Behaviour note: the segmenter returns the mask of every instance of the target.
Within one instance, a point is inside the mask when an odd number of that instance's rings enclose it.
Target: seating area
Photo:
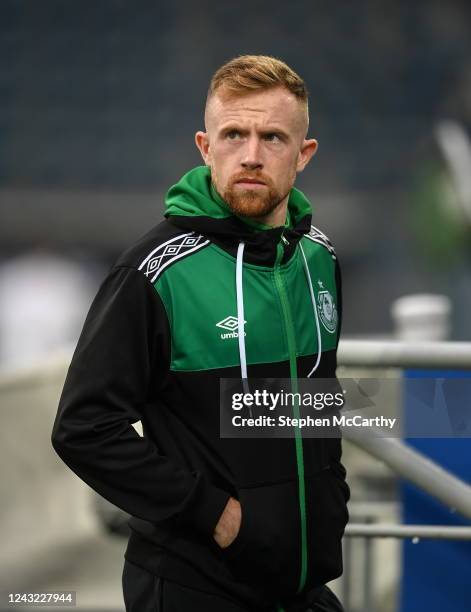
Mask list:
[[[242,52],[273,53],[287,60],[304,76],[311,90],[312,131],[320,140],[319,159],[310,179],[332,188],[332,179],[345,190],[373,190],[407,183],[411,157],[421,140],[430,133],[434,120],[450,109],[461,112],[459,101],[452,99],[471,47],[462,13],[468,8],[431,1],[426,16],[418,4],[403,0],[392,4],[363,0],[353,3],[332,3],[337,10],[299,1],[279,4],[284,18],[277,19],[275,3],[270,3],[270,14],[252,2],[253,17],[230,3],[200,2],[196,11],[191,0],[170,3],[140,2],[138,12],[134,5],[116,0],[103,0],[98,3],[65,3],[60,0],[45,0],[41,3],[3,0],[0,33],[0,186],[51,186],[117,188],[153,187],[165,184],[199,161],[191,134],[202,126],[201,115],[208,77],[222,61]],[[463,107],[461,120],[469,120]]]

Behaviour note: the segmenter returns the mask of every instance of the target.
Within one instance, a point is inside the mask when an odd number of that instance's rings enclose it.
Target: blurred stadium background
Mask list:
[[[111,263],[127,245],[161,219],[165,190],[190,168],[201,163],[192,138],[202,126],[204,101],[210,75],[222,62],[241,53],[264,53],[283,58],[304,77],[310,90],[311,134],[319,140],[319,152],[297,183],[314,204],[313,220],[334,242],[342,265],[345,307],[343,333],[346,338],[389,338],[396,334],[390,308],[396,299],[407,294],[441,294],[451,303],[450,326],[443,338],[470,342],[471,262],[471,134],[471,4],[465,0],[318,2],[227,2],[178,0],[174,3],[142,1],[3,0],[0,5],[0,404],[2,414],[0,592],[55,587],[76,589],[80,609],[123,610],[120,583],[125,539],[102,528],[121,529],[94,497],[55,456],[48,440],[66,365],[92,298]],[[403,565],[400,541],[380,542],[368,563],[377,569],[365,604],[364,547],[352,545],[346,570],[351,587],[348,612],[392,612],[408,609],[400,595]],[[401,515],[401,495],[397,479],[384,465],[346,444],[345,454],[358,516],[398,522]],[[459,600],[450,610],[471,609],[471,592],[465,608]],[[470,578],[471,558],[469,547],[463,549]],[[346,595],[340,580],[336,590]]]

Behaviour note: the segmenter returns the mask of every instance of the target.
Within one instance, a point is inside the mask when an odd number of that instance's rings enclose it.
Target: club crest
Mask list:
[[[317,296],[317,308],[320,320],[325,329],[330,333],[334,333],[337,329],[338,319],[337,309],[330,292],[324,288],[322,282],[318,280],[318,285],[322,290],[318,291]]]

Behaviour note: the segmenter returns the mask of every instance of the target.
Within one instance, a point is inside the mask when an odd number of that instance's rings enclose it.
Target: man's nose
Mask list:
[[[241,162],[242,167],[249,170],[261,169],[263,165],[261,158],[261,154],[260,143],[258,138],[248,138]]]

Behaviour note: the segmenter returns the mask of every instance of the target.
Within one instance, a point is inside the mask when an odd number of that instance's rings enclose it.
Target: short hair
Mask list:
[[[307,111],[308,103],[308,91],[305,83],[299,75],[284,62],[274,57],[262,55],[242,55],[232,59],[220,67],[214,74],[211,80],[207,96],[207,100],[219,90],[223,88],[228,94],[239,95],[247,94],[257,90],[265,90],[280,86],[284,87],[289,91],[300,101],[304,104]]]

